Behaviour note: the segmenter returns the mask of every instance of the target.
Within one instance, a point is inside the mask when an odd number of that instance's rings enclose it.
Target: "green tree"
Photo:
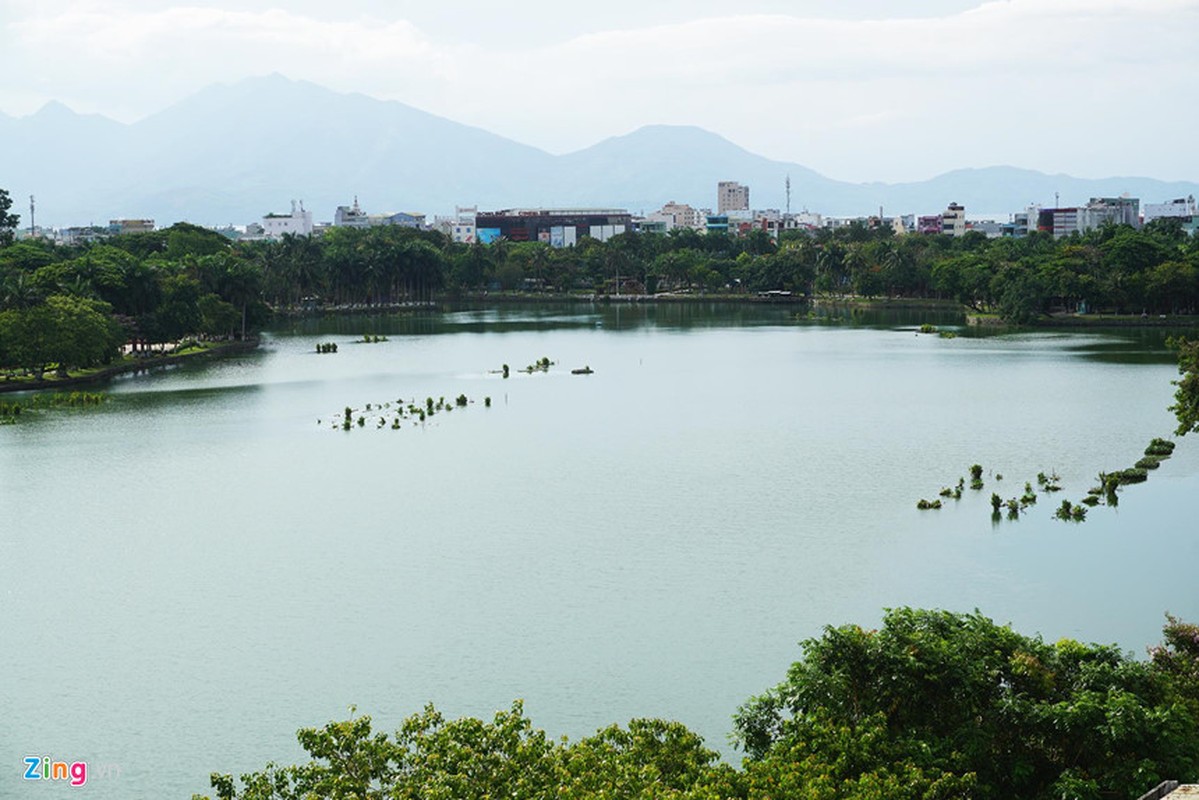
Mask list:
[[[0,188],[0,246],[6,246],[11,244],[14,238],[14,232],[19,222],[19,216],[14,214],[9,213],[12,203],[11,199],[7,190]]]
[[[1133,661],[1115,648],[1067,641],[1052,645],[1017,633],[978,614],[900,609],[887,611],[882,628],[873,632],[856,626],[828,627],[822,637],[803,642],[803,658],[792,666],[784,683],[742,707],[737,717],[738,736],[751,761],[794,760],[795,747],[808,747],[814,736],[849,736],[861,747],[876,736],[885,740],[865,767],[901,775],[915,768],[931,782],[973,780],[979,798],[1096,798],[1105,793],[1134,797],[1166,777],[1199,774],[1199,719],[1175,699],[1172,679],[1150,663]],[[815,757],[837,761],[837,749],[822,748]]]
[[[1178,350],[1178,368],[1182,378],[1174,382],[1177,387],[1175,394],[1175,403],[1168,409],[1175,414],[1178,423],[1176,434],[1181,436],[1191,432],[1199,432],[1199,340],[1189,340],[1185,338],[1169,339],[1169,344]]]
[[[125,338],[123,330],[111,315],[111,307],[101,301],[66,295],[53,295],[43,303],[25,309],[11,309],[0,314],[0,336],[3,340],[3,359],[11,366],[20,366],[40,380],[50,364],[57,364],[59,374],[65,376],[71,367],[90,367],[110,361]]]
[[[57,334],[53,313],[44,303],[29,308],[11,309],[0,313],[0,356],[5,366],[14,366],[22,368],[36,379],[41,380],[47,368],[53,361],[53,342]]]

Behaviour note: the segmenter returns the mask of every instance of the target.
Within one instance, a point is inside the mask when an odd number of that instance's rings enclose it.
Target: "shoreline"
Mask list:
[[[0,381],[0,394],[6,393],[52,391],[61,388],[68,388],[101,383],[123,374],[146,372],[159,368],[216,357],[252,351],[258,348],[261,339],[255,336],[244,340],[228,342],[207,349],[183,353],[149,357],[137,362],[120,364],[101,368],[96,371],[83,375],[44,379],[40,381]]]
[[[722,303],[738,305],[784,305],[878,311],[923,311],[961,314],[965,325],[982,327],[1041,328],[1079,327],[1094,328],[1199,328],[1199,315],[1173,315],[1167,316],[1050,314],[1024,325],[1007,324],[994,314],[977,311],[954,300],[939,298],[870,298],[851,295],[769,295],[738,293],[686,293],[620,294],[498,291],[494,292],[472,292],[446,296],[430,301],[408,301],[370,305],[291,307],[273,310],[277,318],[296,319],[348,315],[383,315],[416,311],[439,311],[449,306],[464,303],[484,305],[547,304],[607,305],[623,303],[636,305]]]

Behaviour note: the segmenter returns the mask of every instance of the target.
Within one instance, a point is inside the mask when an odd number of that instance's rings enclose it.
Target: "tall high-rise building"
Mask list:
[[[718,185],[718,199],[717,208],[720,215],[726,214],[728,211],[749,210],[749,187],[734,181],[720,181]]]

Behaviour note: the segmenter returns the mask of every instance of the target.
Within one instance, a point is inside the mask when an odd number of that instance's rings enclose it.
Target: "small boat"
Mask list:
[[[593,370],[588,366],[571,370],[571,374],[578,375],[586,375],[593,374],[594,370]]]

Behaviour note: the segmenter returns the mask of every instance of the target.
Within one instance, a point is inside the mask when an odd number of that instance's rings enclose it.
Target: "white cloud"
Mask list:
[[[211,82],[276,71],[339,89],[394,99],[560,152],[650,123],[700,124],[768,156],[802,162],[840,178],[916,178],[959,166],[1007,163],[1093,175],[1134,172],[1187,179],[1199,178],[1199,156],[1136,146],[1154,127],[1195,130],[1197,114],[1186,101],[1199,61],[1199,0],[1008,0],[931,18],[806,18],[776,14],[746,14],[595,32],[517,50],[500,39],[434,37],[406,19],[365,16],[327,16],[268,8],[224,7],[221,0],[189,6],[151,7],[97,1],[36,4],[21,0],[0,35],[1,67],[30,79],[0,90],[0,108],[26,112],[35,100],[57,98],[75,107],[133,119]],[[464,6],[462,27],[473,32],[469,5]],[[613,17],[628,20],[621,3],[612,4]],[[1120,147],[1112,148],[1110,132],[1121,128]]]

